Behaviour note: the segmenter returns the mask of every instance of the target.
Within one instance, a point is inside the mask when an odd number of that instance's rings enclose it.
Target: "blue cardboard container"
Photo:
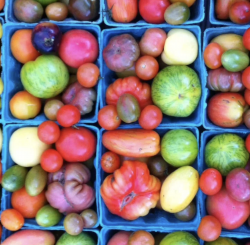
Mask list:
[[[176,232],[170,229],[161,230],[159,229],[151,229],[143,227],[138,227],[134,229],[132,228],[123,227],[122,229],[114,228],[103,228],[101,231],[101,245],[107,245],[109,240],[113,237],[112,236],[116,234],[117,232],[122,231],[134,232],[140,230],[145,230],[149,232],[155,237],[158,235],[162,235],[163,237],[168,234],[174,232]],[[203,241],[199,239],[197,235],[194,231],[186,231],[188,232],[195,236],[200,243]],[[187,230],[179,229],[179,231],[185,231]]]
[[[202,122],[203,104],[202,106],[202,96],[200,101],[196,109],[189,117],[183,118],[172,117],[164,115],[163,120],[161,124],[163,126],[189,126],[191,127],[200,126]],[[167,27],[163,25],[151,25],[150,28],[160,28],[167,32],[174,28],[184,29],[188,30],[193,33],[196,37],[198,41],[199,45],[199,51],[198,56],[196,60],[190,67],[194,69],[199,76],[202,88],[202,95],[203,97],[203,87],[205,87],[204,77],[202,73],[202,66],[201,43],[201,30],[199,26],[187,26]],[[102,31],[101,40],[102,38],[102,50],[107,46],[111,38],[118,35],[125,34],[131,34],[138,42],[149,27],[129,27],[131,28],[123,27],[125,28],[107,29]],[[109,85],[114,82],[117,78],[116,74],[107,67],[103,60],[103,66],[102,75],[103,77],[101,89],[101,98],[100,105],[102,109],[106,104],[106,91]],[[135,122],[134,125],[138,124],[138,122]]]
[[[15,164],[11,157],[9,153],[9,143],[11,136],[17,129],[27,127],[36,127],[40,124],[32,123],[34,124],[10,124],[3,127],[3,133],[4,137],[2,153],[2,170],[3,174],[11,167]],[[100,217],[99,202],[99,184],[100,180],[98,167],[99,165],[99,146],[97,143],[96,150],[96,154],[94,160],[94,169],[91,170],[91,180],[94,184],[96,192],[96,199],[95,203],[92,207],[97,213],[97,217]],[[32,229],[48,229],[46,230],[64,229],[63,222],[63,218],[56,226],[45,228],[40,227],[36,222],[35,219],[25,219],[24,227]],[[12,208],[11,201],[11,197],[12,193],[9,192],[2,188],[1,211]],[[77,126],[86,128],[92,131],[96,136],[98,143],[100,140],[100,132],[98,128],[94,126],[82,124],[77,124]],[[99,225],[99,218],[98,221],[94,228],[97,228]]]
[[[2,40],[4,48],[2,50],[2,62],[4,74],[4,79],[5,83],[2,109],[3,107],[3,117],[6,122],[11,123],[26,123],[28,124],[34,121],[38,122],[42,122],[48,120],[44,114],[42,109],[40,113],[36,118],[27,120],[21,120],[13,117],[9,108],[9,103],[12,97],[19,91],[23,90],[23,88],[20,77],[20,71],[23,65],[17,61],[12,54],[10,47],[10,41],[12,36],[17,30],[26,29],[33,29],[35,26],[35,24],[21,24],[9,23],[4,25],[4,35]],[[70,30],[76,29],[80,29],[88,31],[94,35],[97,39],[99,44],[99,51],[101,48],[101,40],[100,33],[101,35],[100,27],[91,24],[85,25],[75,25],[64,23],[58,25],[62,31],[64,33]],[[97,94],[97,99],[95,103],[91,112],[81,117],[80,123],[93,123],[97,122],[97,118],[99,105],[100,93],[100,87],[101,82],[99,82],[94,88]],[[101,51],[100,51],[96,64],[102,71]]]
[[[4,21],[3,17],[0,17],[0,22],[3,27]],[[3,81],[3,69],[1,69],[1,77]],[[2,54],[4,47],[3,49],[3,45],[1,45],[1,52]],[[2,114],[2,107],[0,110],[0,118]],[[2,100],[3,94],[0,95],[0,96]],[[0,16],[2,16],[1,13]],[[3,64],[2,65],[3,67]],[[3,92],[4,94],[4,91]]]
[[[68,17],[63,21],[50,21],[58,24],[59,23],[78,24],[84,25],[85,24],[101,24],[103,20],[103,13],[102,8],[103,4],[103,0],[99,0],[99,13],[96,19],[95,19],[91,21],[81,21],[75,20],[72,16]],[[19,23],[23,23],[25,22],[20,22],[15,16],[13,7],[15,0],[6,0],[5,9],[4,8],[6,22],[14,22]],[[46,16],[45,11],[45,7],[44,9],[44,15],[40,22],[49,21],[49,20]]]
[[[211,130],[224,130],[228,131],[241,130],[245,130],[248,128],[243,124],[235,128],[224,128],[217,126],[210,121],[207,114],[207,104],[210,98],[214,95],[219,92],[210,91],[209,89],[205,87],[203,91],[204,96],[203,97],[204,101],[203,102],[204,107],[203,108],[204,111],[203,116],[203,124],[204,128]],[[205,30],[204,35],[203,48],[203,52],[212,39],[222,34],[226,34],[230,33],[237,34],[242,36],[248,28],[248,27],[239,26],[238,28],[233,27],[213,28],[209,28]],[[207,83],[208,72],[209,70],[206,66],[204,60],[202,60],[203,68],[203,72],[205,84]]]
[[[84,229],[83,232],[85,232],[91,236],[96,242],[96,245],[101,245],[101,236],[99,230],[93,229]],[[53,228],[53,229],[49,230],[55,234],[55,235],[57,241],[63,233],[64,235],[65,230],[60,228],[54,227]],[[5,229],[4,227],[3,229],[2,238],[2,242],[8,238],[10,236],[15,233]],[[20,230],[46,230],[42,228],[36,229],[38,228],[32,228],[24,227]]]
[[[198,226],[201,219],[199,210],[200,210],[202,204],[201,199],[201,194],[199,191],[196,196],[195,201],[197,209],[197,213],[193,220],[189,222],[183,222],[176,219],[174,215],[158,209],[156,208],[151,210],[147,216],[141,217],[133,221],[129,221],[111,213],[107,208],[100,194],[100,223],[102,227],[111,227],[118,230],[123,230],[125,226],[127,228],[133,228],[138,229],[139,226],[141,229],[145,229],[145,228],[154,230],[155,229],[160,229],[167,230],[165,229],[179,230],[183,227],[185,227],[185,230],[195,230]],[[162,137],[170,130],[179,128],[173,127],[158,127],[155,131]],[[197,128],[187,127],[182,128],[190,131],[196,136],[199,148],[199,132]],[[99,163],[98,170],[100,175],[101,185],[108,174],[104,172]],[[107,150],[102,144],[100,139],[99,144],[100,153],[99,151],[99,160],[101,157]],[[192,166],[199,171],[199,153],[197,157]],[[131,129],[131,127],[123,126],[125,127],[120,127],[120,129]],[[105,130],[102,129],[100,133],[101,133],[101,138]],[[135,126],[132,128],[139,128],[139,126]]]
[[[212,130],[210,131],[204,131],[201,135],[201,139],[200,158],[200,164],[202,171],[202,172],[206,169],[208,168],[205,162],[205,148],[207,144],[211,139],[217,135],[219,135],[227,133],[231,133],[236,134],[244,139],[246,138],[249,133],[250,132],[246,130],[244,131],[235,130],[234,132],[230,131],[218,131]],[[247,224],[247,221],[244,225],[237,229],[230,231],[225,229],[221,229],[226,232],[227,232],[233,236],[238,236],[248,234],[248,236],[250,232],[250,228]],[[203,192],[202,195],[201,216],[203,217],[209,214],[207,212],[206,209],[206,196]]]
[[[107,0],[104,0],[103,6],[104,16],[104,23],[109,26],[120,27],[139,26],[146,26],[151,27],[155,25],[151,24],[150,24],[145,21],[144,20],[140,15],[139,12],[139,8],[138,10],[138,14],[136,18],[130,23],[120,23],[116,22],[112,19],[111,15],[108,10]],[[190,7],[190,18],[187,22],[183,23],[186,25],[190,25],[199,23],[203,21],[205,16],[205,0],[197,0],[194,5]],[[165,22],[164,26],[172,26],[166,23]]]

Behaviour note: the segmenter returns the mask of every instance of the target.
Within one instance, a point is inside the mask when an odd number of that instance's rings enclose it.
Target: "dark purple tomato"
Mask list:
[[[177,219],[185,222],[192,220],[195,216],[196,214],[196,210],[197,212],[195,204],[192,201],[185,209],[179,212],[174,214]]]
[[[150,174],[155,176],[158,177],[167,177],[168,173],[168,165],[166,161],[160,156],[155,156],[151,158],[150,158],[148,163],[148,167],[150,171]]]

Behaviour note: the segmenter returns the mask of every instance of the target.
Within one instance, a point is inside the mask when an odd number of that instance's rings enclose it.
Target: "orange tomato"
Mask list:
[[[5,0],[0,0],[0,11],[2,11],[5,5]]]
[[[107,130],[113,130],[119,127],[121,123],[121,120],[118,115],[116,106],[114,105],[107,105],[100,110],[98,114],[98,122],[101,127]]]
[[[17,210],[22,214],[24,218],[35,218],[36,215],[40,208],[41,208],[47,203],[44,191],[38,195],[36,196],[29,196],[24,186],[23,188],[13,193],[11,199],[11,203],[13,208]]]
[[[89,88],[94,87],[97,83],[99,78],[100,72],[99,68],[94,64],[92,63],[87,63],[82,65],[78,68],[77,75],[77,81],[83,86],[87,88]]]
[[[21,63],[26,63],[30,61],[33,61],[41,54],[33,47],[32,42],[32,30],[26,29],[22,29],[24,30],[19,30],[14,33],[11,39],[11,51],[14,57]]]
[[[21,229],[24,224],[24,218],[20,212],[14,209],[6,209],[8,210],[4,210],[1,215],[1,222],[3,226],[7,229],[11,231],[16,231],[20,229]]]
[[[107,173],[112,173],[120,167],[120,158],[116,153],[109,151],[102,155],[101,162],[101,166],[104,172],[105,171]]]

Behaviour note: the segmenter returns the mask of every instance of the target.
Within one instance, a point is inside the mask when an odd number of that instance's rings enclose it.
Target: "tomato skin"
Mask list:
[[[250,49],[250,28],[248,28],[244,34],[243,37],[243,43],[244,47],[248,49],[249,51]]]
[[[222,63],[221,61],[221,57],[224,52],[223,48],[218,44],[216,43],[210,43],[206,48],[204,52],[204,59],[206,66],[210,68],[211,69],[216,69],[220,67],[221,67]]]
[[[80,66],[77,71],[77,81],[84,87],[89,88],[94,87],[97,83],[99,78],[100,72],[99,68],[94,64],[91,63],[87,63]]]
[[[248,105],[250,105],[250,90],[248,89],[246,89],[244,93],[244,98]]]
[[[60,125],[64,127],[70,127],[79,122],[81,118],[81,116],[80,112],[78,108],[72,105],[64,105],[58,110],[57,115],[57,120]]]
[[[218,170],[210,168],[210,169],[205,170],[200,177],[199,182],[199,186],[203,193],[204,193],[207,195],[214,195],[219,192],[222,187],[223,180],[222,177],[221,173]]]
[[[234,23],[241,24],[246,24],[250,22],[250,3],[247,1],[239,1],[241,2],[236,2],[232,4],[229,10],[229,17]]]
[[[220,223],[219,220],[212,216],[208,215],[208,216],[203,217],[199,226],[198,229],[197,233],[199,237],[200,238],[205,241],[210,242],[210,241],[214,241],[219,238],[220,234],[221,234],[222,228]]]
[[[41,161],[40,162],[41,166],[46,172],[50,172],[51,173],[56,172],[61,169],[61,168],[63,165],[63,159],[59,152],[53,149],[49,149],[45,151],[44,151],[41,157]]]
[[[79,127],[77,128],[63,128],[61,131],[60,137],[59,139],[56,143],[56,147],[57,151],[61,154],[64,160],[68,162],[82,162],[86,161],[92,157],[95,153],[96,149],[96,136],[88,129],[83,127]]]
[[[122,231],[117,232],[115,235],[114,234],[107,244],[108,245],[128,245],[128,241],[130,236],[132,233],[133,232]]]
[[[248,67],[243,71],[242,76],[242,82],[244,86],[248,89],[250,89],[250,66]]]
[[[157,128],[160,124],[162,122],[163,116],[162,112],[157,106],[153,105],[147,105],[142,111],[140,116],[139,121],[140,126],[144,129],[148,129],[148,130]]]
[[[139,10],[140,14],[145,21],[149,23],[156,24],[160,24],[165,22],[164,16],[165,10],[169,7],[171,3],[170,4],[169,0],[140,0],[139,3]]]
[[[135,70],[138,77],[143,80],[150,80],[154,78],[157,74],[159,70],[159,65],[157,61],[154,57],[148,56],[141,56],[137,61],[135,66]]]
[[[116,106],[114,105],[107,105],[100,110],[98,114],[98,122],[101,127],[107,130],[113,130],[119,127],[121,123],[121,120],[118,115]]]
[[[119,169],[120,165],[120,157],[115,153],[110,151],[103,154],[101,160],[101,165],[104,172],[108,173],[112,173],[116,170]]]
[[[58,125],[55,122],[51,121],[46,121],[39,125],[38,130],[38,136],[41,141],[47,144],[53,144],[59,139],[60,135],[60,129]]]
[[[138,245],[142,244],[147,245],[153,245],[155,244],[155,240],[151,233],[150,233],[146,231],[140,230],[138,231],[137,231],[133,233],[132,234],[129,239],[129,240],[128,244],[131,245]]]
[[[250,134],[249,134],[246,139],[245,144],[247,151],[250,152]]]
[[[6,209],[8,210],[4,210],[1,215],[1,222],[3,226],[7,229],[11,231],[16,231],[20,229],[21,229],[24,224],[24,218],[20,212],[14,209]]]

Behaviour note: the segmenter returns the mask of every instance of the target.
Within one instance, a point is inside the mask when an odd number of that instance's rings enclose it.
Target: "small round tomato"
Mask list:
[[[121,120],[118,115],[116,106],[114,105],[107,105],[100,110],[98,114],[98,122],[101,127],[107,130],[113,130],[119,127],[121,123]]]
[[[7,229],[11,231],[16,231],[20,229],[21,229],[24,224],[24,218],[20,212],[14,209],[6,209],[8,210],[4,210],[1,215],[1,222],[3,226]]]
[[[249,106],[250,104],[250,90],[248,89],[246,89],[244,95],[245,101],[246,101]]]
[[[208,242],[213,241],[214,241],[219,238],[219,237],[221,233],[222,227],[218,219],[217,219],[213,216],[208,215],[208,216],[203,217],[197,231],[198,236],[203,240]]]
[[[206,66],[210,68],[211,69],[216,69],[222,66],[221,58],[224,51],[222,47],[217,43],[210,43],[206,48],[204,52],[204,59]]]
[[[104,153],[101,159],[101,165],[104,172],[108,173],[112,173],[116,170],[119,169],[120,165],[120,159],[118,155],[115,153],[110,151],[105,153]]]
[[[155,243],[154,237],[153,237],[151,233],[150,233],[146,231],[140,230],[138,231],[137,231],[133,233],[132,234],[129,238],[129,240],[128,244],[131,245],[145,244],[146,245],[154,245]]]
[[[246,48],[249,50],[250,50],[250,28],[248,28],[244,34],[243,37],[243,44],[245,47]]]
[[[41,157],[41,161],[40,162],[41,166],[46,172],[50,172],[51,173],[56,172],[61,169],[61,168],[63,165],[63,159],[60,153],[57,151],[53,149],[49,149],[45,151],[44,151]]]
[[[244,86],[248,89],[250,89],[250,66],[248,67],[243,71],[242,76],[242,82]]]
[[[138,59],[135,66],[135,70],[138,77],[143,80],[150,80],[154,78],[157,74],[159,70],[159,65],[157,61],[154,57],[148,56],[142,56],[142,57]]]
[[[153,105],[148,105],[143,109],[139,118],[139,123],[142,128],[150,130],[153,129],[157,128],[160,124],[162,122],[163,116],[162,112],[157,106]]]
[[[72,105],[64,105],[58,110],[57,115],[57,120],[60,125],[64,127],[70,127],[79,122],[81,118],[81,116],[80,112],[78,108]]]
[[[206,170],[205,170],[200,177],[199,184],[199,186],[203,193],[204,193],[207,195],[214,195],[219,192],[222,187],[222,176],[218,170],[211,168]]]
[[[51,120],[55,121],[56,119],[57,113],[59,109],[63,106],[65,105],[61,102],[62,101],[55,99],[54,99],[47,101],[45,104],[44,109],[44,113],[46,117],[50,120]]]
[[[241,2],[236,2],[232,4],[229,10],[229,17],[232,22],[239,24],[248,24],[250,21],[250,3],[247,1],[239,1]]]
[[[246,148],[248,151],[249,153],[250,151],[250,134],[249,134],[246,139],[245,144]]]
[[[100,72],[99,68],[94,64],[92,63],[88,63],[80,66],[77,71],[77,81],[83,86],[87,88],[89,88],[94,87],[97,83],[99,78]]]
[[[56,142],[59,139],[60,135],[60,129],[58,125],[55,122],[51,121],[46,121],[39,125],[38,130],[38,136],[40,140],[44,143],[48,144],[52,144]]]

